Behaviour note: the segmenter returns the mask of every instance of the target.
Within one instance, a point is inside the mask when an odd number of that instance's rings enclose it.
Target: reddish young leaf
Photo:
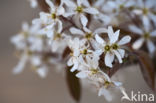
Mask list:
[[[145,80],[149,87],[151,87],[154,91],[155,87],[155,76],[154,65],[151,59],[148,55],[148,54],[142,51],[137,51],[136,54],[139,61],[139,62],[143,76]]]
[[[70,67],[69,67],[67,68],[66,69],[66,77],[67,83],[69,90],[70,93],[74,100],[78,102],[80,101],[81,93],[81,87],[80,83],[79,78],[78,78],[74,75],[78,72],[72,72],[70,71]]]

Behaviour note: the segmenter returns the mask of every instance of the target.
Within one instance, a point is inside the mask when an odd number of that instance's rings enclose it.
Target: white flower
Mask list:
[[[11,42],[15,45],[18,50],[22,50],[25,49],[26,45],[26,40],[29,34],[29,30],[30,32],[28,23],[24,22],[22,25],[22,31],[16,35],[11,38]]]
[[[99,72],[100,72],[98,65],[99,65],[99,61],[97,60],[99,60],[99,56],[95,54],[93,54],[92,60],[91,58],[87,56],[85,60],[81,57],[80,58],[81,63],[78,70],[81,71],[75,75],[80,78],[88,78],[86,77],[91,78],[93,78],[90,76],[93,76],[97,74]]]
[[[90,6],[90,5],[88,1],[89,0],[77,0],[77,4],[75,4],[69,0],[65,1],[67,0],[64,0],[64,3],[69,7],[69,11],[63,15],[66,17],[70,16],[75,15],[79,17],[81,22],[83,26],[86,26],[88,21],[87,17],[85,16],[85,12],[86,13],[90,14],[95,15],[99,13],[98,10]],[[69,1],[71,2],[68,2]],[[72,5],[69,5],[70,4]]]
[[[71,40],[70,38],[68,45],[72,52],[71,54],[71,58],[68,60],[67,64],[68,66],[72,66],[71,72],[72,71],[73,72],[74,71],[78,68],[79,62],[79,57],[80,53],[79,48],[80,40],[78,38],[74,38],[74,40]]]
[[[52,1],[48,0],[46,0],[46,2],[50,7],[50,13],[40,12],[40,18],[39,19],[35,19],[34,18],[33,23],[37,23],[40,22],[45,25],[45,28],[43,28],[46,34],[49,35],[49,32],[51,32],[54,26],[58,23],[59,26],[60,24],[62,28],[62,23],[60,19],[60,15],[61,17],[65,12],[64,8],[63,7],[61,3],[59,7],[58,7],[53,4]]]
[[[109,39],[107,42],[105,41],[98,35],[95,36],[96,40],[100,45],[100,49],[103,50],[101,51],[105,53],[105,62],[106,66],[111,67],[112,69],[113,65],[112,67],[112,63],[114,60],[114,59],[115,54],[118,59],[120,64],[121,62],[122,64],[122,58],[123,58],[125,54],[125,50],[121,48],[121,46],[128,43],[129,41],[130,43],[131,37],[129,36],[125,36],[119,41],[118,42],[119,34],[120,31],[119,30],[114,33],[112,27],[108,27],[108,32],[107,30]]]
[[[113,81],[109,78],[107,74],[103,75],[105,76],[105,80],[102,87],[99,89],[98,96],[102,96],[103,95],[107,101],[112,101],[113,97],[112,94],[109,89],[113,87],[117,87],[117,89],[121,89],[119,88],[123,85],[122,84],[121,82]]]
[[[144,29],[145,28],[144,30],[139,28],[138,27],[134,25],[130,25],[129,28],[131,31],[141,36],[141,37],[134,42],[132,46],[134,48],[132,49],[137,49],[141,48],[144,42],[146,42],[147,47],[149,52],[151,53],[149,54],[153,54],[156,48],[153,42],[152,43],[152,38],[155,37],[156,37],[156,30],[151,31],[149,26],[147,29],[145,25]]]
[[[88,56],[92,56],[93,51],[89,49],[89,45],[87,43],[85,39],[79,40],[78,38],[74,38],[74,40],[72,40],[70,39],[68,43],[68,45],[71,50],[71,57],[68,61],[68,63],[67,61],[68,66],[73,66],[71,70],[72,72],[76,70],[77,68],[78,70],[78,67],[81,61],[80,62],[80,57],[83,58],[87,57]]]
[[[102,6],[102,10],[107,13],[116,13],[118,15],[120,11],[124,9],[125,8],[129,8],[135,5],[135,0],[110,0],[106,2],[104,6]]]
[[[82,36],[86,39],[88,40],[92,40],[96,34],[106,33],[107,31],[107,29],[103,28],[98,28],[93,32],[87,28],[85,27],[83,27],[83,30],[78,29],[74,27],[72,27],[71,29],[70,27],[70,32],[75,35],[77,34],[78,35]]]
[[[156,16],[153,11],[156,11],[152,9],[155,7],[155,3],[154,2],[156,1],[148,0],[143,1],[145,0],[137,0],[137,8],[132,11],[137,15],[139,15],[142,20],[143,24],[147,26],[148,28],[150,25],[150,20],[152,20],[155,24],[156,26]]]

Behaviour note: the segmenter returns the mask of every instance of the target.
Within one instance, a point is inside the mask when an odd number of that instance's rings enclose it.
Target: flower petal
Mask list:
[[[123,58],[125,54],[125,50],[123,49],[118,49],[118,51],[120,54],[122,58]]]
[[[130,25],[129,28],[132,32],[142,35],[143,33],[143,31],[139,28],[134,25]]]
[[[102,96],[103,95],[107,101],[112,101],[113,98],[111,94],[108,90],[103,87],[101,88],[100,89],[98,95],[98,96]]]
[[[99,28],[95,30],[94,33],[95,34],[99,34],[108,32],[107,31],[107,29],[105,28]]]
[[[45,78],[47,76],[48,70],[46,67],[41,67],[36,70],[38,71],[36,71],[41,78]]]
[[[83,79],[87,77],[87,74],[84,72],[82,71],[78,73],[77,72],[76,77],[81,78]]]
[[[149,40],[147,40],[147,44],[148,52],[149,50],[150,54],[153,54],[156,49],[156,48],[153,42]]]
[[[105,42],[100,36],[96,34],[95,37],[96,41],[100,44],[102,45],[106,43]]]
[[[152,36],[156,37],[156,30],[155,30],[151,32],[151,36]]]
[[[18,64],[17,65],[13,70],[13,72],[14,74],[18,74],[22,72],[26,64],[28,57],[25,53],[24,53],[21,58]]]
[[[119,52],[115,50],[113,50],[114,54],[115,54],[119,61],[119,63],[122,63],[122,58]]]
[[[84,10],[86,13],[95,15],[99,13],[99,11],[97,9],[93,8],[85,8]]]
[[[118,40],[119,36],[120,30],[117,30],[112,36],[110,40],[110,44],[112,44],[116,42]]]
[[[118,45],[122,45],[126,44],[130,42],[131,38],[130,36],[124,36],[118,43]]]
[[[141,38],[137,40],[133,43],[133,46],[132,44],[133,49],[139,49],[143,44],[144,40],[145,39]]]
[[[46,3],[51,7],[49,8],[54,9],[55,7],[52,1],[50,0],[46,0]]]
[[[112,63],[114,59],[114,54],[112,54],[108,52],[107,52],[105,56],[105,62],[106,66],[110,67],[110,68],[114,67],[112,65]]]
[[[80,16],[80,20],[83,26],[87,26],[88,20],[86,16],[82,14]]]
[[[143,14],[142,21],[144,25],[145,31],[148,32],[149,32],[150,28],[150,21],[148,17],[144,15]]]
[[[114,33],[113,29],[110,25],[108,28],[108,32],[107,30],[108,34],[109,40],[111,40]]]
[[[81,30],[74,27],[72,27],[71,29],[70,27],[70,32],[73,34],[84,35],[85,33]]]
[[[58,6],[57,13],[58,17],[59,15],[63,15],[65,13],[65,9],[61,6],[59,8]]]

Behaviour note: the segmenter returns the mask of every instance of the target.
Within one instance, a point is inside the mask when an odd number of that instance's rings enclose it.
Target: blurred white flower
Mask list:
[[[90,14],[95,15],[99,13],[97,9],[90,6],[89,2],[87,1],[89,0],[77,0],[77,4],[76,4],[69,0],[65,1],[67,0],[64,0],[64,3],[68,6],[69,10],[70,11],[68,11],[63,15],[66,17],[70,16],[75,15],[79,17],[81,22],[83,26],[86,26],[88,21],[87,17],[85,16],[85,12],[86,13]]]
[[[129,28],[130,30],[138,35],[140,35],[140,38],[135,41],[132,46],[134,48],[132,49],[137,49],[137,50],[141,48],[142,47],[144,42],[146,42],[147,47],[149,52],[150,52],[151,56],[153,54],[156,48],[153,42],[152,43],[152,38],[155,37],[156,37],[156,30],[151,31],[149,26],[147,29],[145,25],[144,28],[146,29],[138,28],[138,27],[134,25],[130,25]]]
[[[131,38],[130,36],[125,36],[119,41],[118,42],[119,34],[120,31],[119,30],[114,33],[113,29],[111,29],[113,28],[109,26],[108,29],[107,33],[108,33],[109,40],[107,42],[104,40],[98,35],[95,36],[96,40],[100,45],[100,50],[105,53],[105,62],[106,66],[113,68],[111,67],[113,67],[112,63],[114,60],[114,58],[115,54],[118,59],[120,64],[121,62],[122,64],[122,58],[123,58],[125,54],[125,50],[121,48],[121,46],[130,42]]]
[[[133,12],[137,15],[139,15],[142,20],[143,24],[148,27],[150,26],[150,20],[152,20],[155,24],[156,26],[156,16],[154,10],[155,12],[154,7],[155,9],[155,3],[154,2],[156,1],[150,0],[137,0],[137,5],[136,9],[133,10]]]
[[[83,27],[83,30],[77,29],[79,28],[72,27],[71,29],[70,27],[70,32],[75,35],[77,34],[78,35],[82,36],[86,39],[88,40],[92,40],[96,34],[106,33],[107,31],[107,29],[103,28],[98,28],[95,30],[93,31],[95,32],[93,32],[86,27]]]

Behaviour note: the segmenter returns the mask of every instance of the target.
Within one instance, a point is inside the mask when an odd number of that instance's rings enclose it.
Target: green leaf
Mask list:
[[[74,100],[78,102],[80,101],[81,93],[81,87],[79,78],[78,78],[74,75],[78,72],[70,72],[70,67],[69,67],[67,68],[66,69],[66,77],[67,83],[69,90],[70,93]]]
[[[152,87],[150,88],[154,90],[155,86],[155,76],[154,65],[151,58],[149,56],[146,52],[142,51],[137,51],[136,54],[137,58],[138,58],[142,73],[145,80],[149,87]]]

